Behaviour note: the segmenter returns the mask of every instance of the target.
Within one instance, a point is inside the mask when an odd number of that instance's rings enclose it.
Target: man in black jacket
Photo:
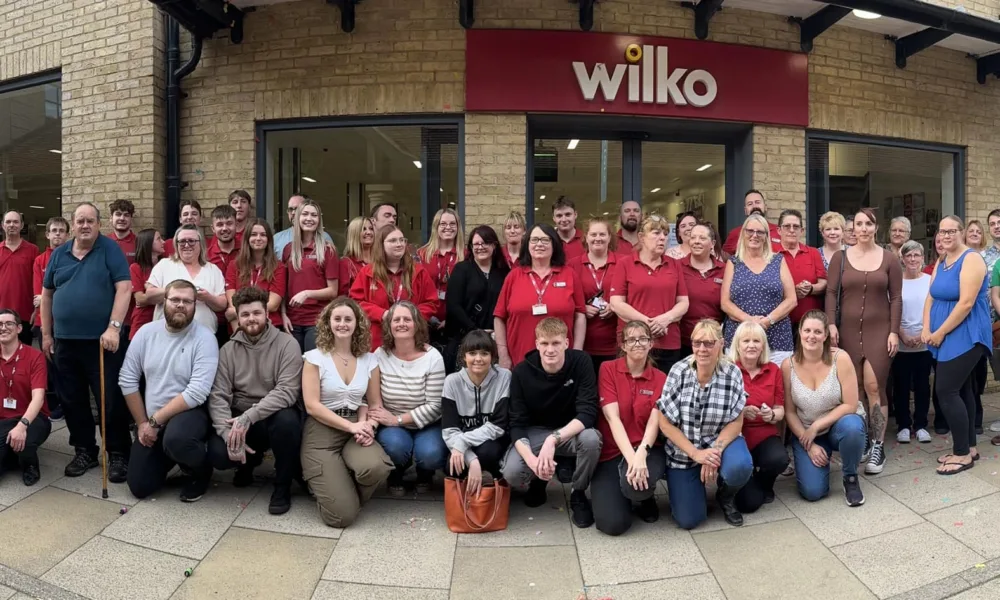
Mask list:
[[[596,428],[598,413],[598,398],[596,380],[590,357],[582,351],[568,349],[568,329],[560,319],[546,318],[535,327],[537,350],[529,353],[523,362],[514,367],[511,383],[509,409],[512,444],[506,455],[502,469],[504,477],[514,488],[529,488],[524,500],[529,507],[541,506],[547,501],[546,486],[556,472],[556,457],[575,457],[576,463],[572,479],[571,510],[574,524],[584,529],[594,523],[591,505],[586,493],[598,462],[602,439]]]

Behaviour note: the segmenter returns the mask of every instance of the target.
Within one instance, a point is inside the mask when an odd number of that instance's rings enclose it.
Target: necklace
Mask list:
[[[342,357],[334,351],[333,355],[340,360],[345,367],[348,366],[351,357],[350,356],[346,358]]]

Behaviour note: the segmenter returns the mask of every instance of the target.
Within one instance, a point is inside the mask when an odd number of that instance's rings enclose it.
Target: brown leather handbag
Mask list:
[[[510,488],[504,480],[496,480],[490,485],[484,484],[478,495],[469,495],[466,491],[466,481],[458,478],[446,477],[445,482],[445,512],[446,522],[450,530],[456,533],[479,533],[503,530],[507,528],[509,516]]]

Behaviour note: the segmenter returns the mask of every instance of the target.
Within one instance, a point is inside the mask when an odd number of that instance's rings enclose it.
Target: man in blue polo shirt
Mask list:
[[[94,204],[82,203],[73,213],[74,240],[54,250],[44,276],[41,306],[43,352],[54,360],[61,377],[62,401],[71,444],[75,448],[76,456],[65,468],[65,476],[76,477],[99,465],[94,421],[90,403],[90,394],[100,398],[99,351],[104,353],[107,431],[108,473],[111,483],[126,482],[128,457],[131,441],[128,428],[128,412],[120,388],[117,384],[124,354],[119,333],[131,298],[131,281],[127,259],[117,243],[100,234],[100,213]]]

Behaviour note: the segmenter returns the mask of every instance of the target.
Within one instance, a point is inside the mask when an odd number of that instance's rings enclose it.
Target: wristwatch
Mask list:
[[[397,425],[401,427],[403,426],[403,422],[402,417],[403,416],[399,415],[397,417]]]
[[[26,417],[22,417],[20,420],[20,423],[26,427],[30,426],[30,422]]]
[[[648,453],[652,450],[652,446],[648,444],[644,444],[643,446],[647,453]]]
[[[121,329],[122,325],[121,321],[111,320],[109,323],[110,326],[116,329]]]
[[[152,415],[148,417],[147,421],[151,428],[155,429],[159,429],[161,426],[157,421],[155,417],[155,415]]]
[[[557,445],[561,443],[561,434],[560,430],[557,429],[552,432],[550,436],[554,438]]]

